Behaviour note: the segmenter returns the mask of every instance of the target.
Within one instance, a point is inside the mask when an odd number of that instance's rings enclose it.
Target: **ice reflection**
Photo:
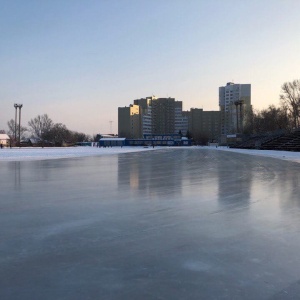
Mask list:
[[[99,294],[104,299],[141,299],[154,298],[177,299],[217,299],[267,299],[284,291],[296,299],[300,292],[294,288],[300,277],[299,249],[300,245],[300,226],[299,187],[300,165],[279,160],[197,148],[183,149],[178,148],[147,152],[85,158],[0,164],[0,253],[0,287],[7,299],[42,299],[45,294],[45,285],[49,287],[48,299],[68,298],[78,299],[78,282],[82,283],[86,292],[81,298],[94,300]]]
[[[278,226],[282,228],[291,222],[289,221],[296,216],[296,221],[298,224],[300,203],[299,198],[299,183],[300,175],[299,170],[300,164],[269,159],[269,160],[259,161],[254,177],[252,191],[252,196],[257,202],[259,204],[252,207],[253,216],[255,215],[256,226],[266,226],[272,230],[278,227]]]
[[[248,209],[251,198],[251,189],[254,171],[254,165],[251,160],[249,161],[245,159],[246,157],[242,155],[241,157],[237,156],[230,156],[226,157],[220,156],[218,160],[218,165],[217,167],[218,171],[216,175],[218,178],[218,201],[221,209],[231,209],[229,210],[244,208]]]
[[[67,197],[72,198],[74,197],[83,199],[87,197],[103,199],[104,198],[116,196],[118,183],[118,156],[112,154],[109,158],[103,157],[78,158],[34,161],[4,162],[1,163],[0,174],[1,178],[0,185],[1,190],[6,192],[10,191],[10,198],[23,199],[27,201],[33,198],[39,197],[41,201],[46,201],[52,199],[58,200]]]
[[[268,210],[277,216],[280,209],[286,209],[293,201],[296,206],[300,205],[298,198],[299,186],[299,174],[292,169],[300,166],[296,164],[272,159],[239,154],[225,153],[214,151],[193,149],[185,150],[176,149],[172,151],[160,151],[148,153],[136,153],[129,155],[118,155],[118,183],[119,189],[131,195],[142,197],[176,197],[181,196],[181,201],[188,202],[196,208],[201,205],[202,212],[213,213],[222,211],[247,210],[258,214],[266,209],[265,205],[267,201],[272,203]],[[280,165],[279,170],[276,168]]]
[[[18,161],[14,162],[5,162],[1,164],[0,171],[1,180],[0,181],[0,186],[2,189],[11,190],[11,191],[20,189],[22,181],[22,163]]]
[[[179,152],[173,153],[169,151],[162,150],[157,152],[148,152],[134,153],[130,155],[118,155],[118,180],[119,188],[124,192],[130,190],[131,193],[136,192],[144,197],[159,197],[162,195],[177,196],[181,194],[182,183],[183,177],[182,172],[182,168],[184,161],[181,156],[183,154]]]
[[[14,183],[15,189],[18,189],[20,186],[21,169],[21,163],[19,162],[14,162],[12,163],[13,165],[15,177],[14,175]]]
[[[187,197],[192,197],[197,196],[199,202],[202,197],[204,201],[214,199],[216,194],[218,179],[215,161],[214,157],[208,155],[208,152],[202,151],[193,150],[185,152],[184,163],[183,177],[184,187],[184,195]]]
[[[281,200],[281,208],[284,209],[290,209],[290,206],[295,206],[300,209],[300,199],[299,195],[300,179],[300,173],[298,168],[296,168],[300,165],[293,163],[288,163],[282,168],[282,172],[279,172],[278,178],[279,184],[281,191],[285,191],[283,195],[280,196]]]

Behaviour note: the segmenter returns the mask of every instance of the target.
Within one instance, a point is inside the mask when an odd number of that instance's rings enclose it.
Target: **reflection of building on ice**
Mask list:
[[[10,144],[10,139],[8,135],[6,134],[0,134],[0,142],[1,148],[4,147],[8,147]]]
[[[251,111],[251,84],[235,84],[229,81],[226,86],[219,87],[219,106],[221,114],[221,143],[227,143],[226,135],[242,134],[243,132],[244,125],[246,121],[247,112]]]

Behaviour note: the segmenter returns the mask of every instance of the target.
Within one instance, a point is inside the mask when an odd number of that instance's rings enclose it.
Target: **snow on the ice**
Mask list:
[[[235,153],[239,153],[253,155],[268,157],[276,158],[279,159],[292,161],[300,163],[300,152],[285,151],[273,150],[265,150],[245,149],[238,149],[223,147],[218,147],[217,150],[235,152]]]
[[[37,160],[55,159],[64,158],[71,158],[92,156],[107,155],[142,151],[153,150],[153,148],[135,147],[111,147],[101,148],[85,146],[85,147],[57,147],[32,148],[28,147],[24,148],[6,148],[0,149],[0,161],[14,161]]]
[[[154,147],[156,148],[148,147],[149,148],[141,147],[130,147],[127,146],[123,147],[102,148],[92,147],[85,147],[49,148],[6,148],[0,149],[0,161],[14,161],[37,160],[84,157],[91,156],[110,155],[114,154],[135,152],[144,151],[151,151],[159,149],[174,149],[174,147]],[[204,147],[195,146],[191,147],[185,147],[185,149],[191,149],[195,150],[208,149],[212,151],[224,151],[269,157],[292,161],[300,163],[300,152],[281,151],[271,150],[257,150],[235,149],[224,147]],[[182,147],[176,147],[176,149],[180,149]]]

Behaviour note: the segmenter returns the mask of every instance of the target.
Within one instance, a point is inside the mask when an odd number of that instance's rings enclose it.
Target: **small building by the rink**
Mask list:
[[[100,148],[101,147],[106,147],[121,146],[125,146],[125,140],[127,139],[123,138],[101,138],[99,141]]]
[[[0,134],[0,143],[2,146],[3,148],[3,146],[8,147],[10,144],[10,137],[6,134]]]
[[[125,146],[191,146],[191,140],[185,137],[181,137],[181,136],[176,134],[162,135],[157,135],[145,134],[143,139],[134,139],[118,138],[114,137],[110,138],[100,138],[99,142],[99,146],[102,147]]]
[[[181,136],[177,134],[169,134],[165,135],[155,134],[156,135],[149,134],[145,134],[143,139],[126,139],[126,145],[131,146],[190,146],[191,144],[191,140]]]

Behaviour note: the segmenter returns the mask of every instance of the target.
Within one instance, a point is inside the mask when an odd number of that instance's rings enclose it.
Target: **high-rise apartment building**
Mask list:
[[[175,99],[173,98],[158,98],[152,101],[152,134],[174,134],[175,132]]]
[[[134,100],[134,105],[136,105],[140,106],[141,118],[141,127],[142,137],[146,134],[152,134],[152,100],[156,99],[155,96],[151,96],[151,97],[142,98],[140,99]]]
[[[131,139],[141,138],[142,136],[141,119],[141,109],[139,105],[131,105],[128,107],[119,107],[118,110],[118,136],[120,137],[133,138]]]
[[[146,134],[156,134],[160,135],[169,134],[177,134],[180,132],[184,135],[186,134],[188,127],[188,119],[182,113],[182,101],[177,101],[173,98],[157,98],[154,96],[133,100],[134,104],[127,107],[119,108],[118,111],[119,114],[118,119],[118,134],[120,137],[135,138],[141,138]]]
[[[235,84],[231,82],[227,82],[226,86],[219,87],[219,105],[221,116],[221,138],[223,142],[226,141],[226,136],[241,133],[243,132],[243,127],[245,123],[246,119],[247,111],[251,110],[251,84]]]
[[[203,109],[195,108],[191,108],[189,116],[189,133],[193,138],[195,142],[200,144],[210,142],[218,142],[220,135],[220,126],[221,128],[220,119],[220,111],[203,111]]]
[[[175,132],[173,132],[177,134],[180,133],[184,136],[187,134],[188,128],[188,117],[186,116],[185,115],[182,110],[182,101],[175,101]]]

